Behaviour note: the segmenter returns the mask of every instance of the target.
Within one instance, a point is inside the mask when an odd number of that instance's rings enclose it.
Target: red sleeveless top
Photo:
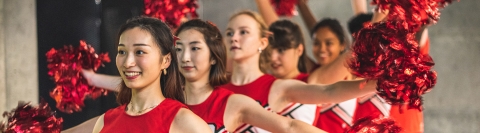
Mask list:
[[[308,80],[309,74],[304,73],[300,73],[295,79],[302,81],[306,83],[308,82]]]
[[[108,110],[104,115],[104,125],[100,133],[113,133],[111,132],[120,133],[143,132],[149,132],[168,133],[171,125],[178,111],[182,108],[186,108],[186,106],[179,102],[168,98],[164,99],[159,105],[150,111],[144,114],[137,116],[133,116],[126,114],[125,110],[126,104],[113,109]]]
[[[203,102],[199,104],[195,105],[187,105],[194,113],[200,117],[207,123],[214,133],[227,133],[227,132],[224,125],[224,121],[223,119],[226,106],[228,98],[234,93],[226,89],[218,87],[218,88],[214,89],[213,91],[207,99]]]
[[[353,122],[359,119],[366,117],[371,116],[375,118],[386,117],[388,117],[390,113],[390,105],[385,102],[381,97],[374,93],[373,94],[369,94],[365,96],[358,98],[357,99],[357,103],[354,115],[353,116]]]
[[[273,76],[265,74],[254,81],[248,84],[243,85],[241,86],[233,85],[231,82],[222,86],[222,87],[232,91],[233,92],[237,94],[242,94],[250,97],[255,100],[263,107],[268,110],[271,110],[268,104],[268,97],[270,90],[271,87],[276,78]],[[247,124],[245,124],[237,128],[235,132],[264,132],[264,130],[259,128],[253,127],[254,126]]]

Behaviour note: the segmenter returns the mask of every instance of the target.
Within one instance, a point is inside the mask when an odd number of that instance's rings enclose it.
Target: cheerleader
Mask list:
[[[336,103],[367,94],[375,91],[376,81],[354,80],[356,81],[342,81],[329,85],[308,85],[302,81],[286,79],[277,79],[270,75],[264,74],[261,69],[264,65],[260,66],[260,59],[262,52],[267,52],[268,40],[269,32],[266,25],[261,17],[256,13],[249,11],[242,11],[231,16],[226,32],[226,38],[225,40],[230,48],[231,53],[231,57],[233,61],[233,69],[231,82],[222,86],[236,93],[244,94],[253,98],[265,108],[277,112],[281,112],[292,103],[314,104],[327,103]],[[261,129],[251,126],[245,126],[245,129],[249,129],[261,132]]]
[[[116,62],[117,67],[122,79],[117,97],[117,101],[121,106],[109,110],[97,119],[93,132],[191,132],[205,133],[210,131],[207,124],[200,118],[192,112],[183,104],[184,96],[181,88],[181,78],[178,70],[176,53],[173,46],[175,42],[170,30],[167,25],[158,19],[143,17],[130,19],[126,24],[121,27],[119,34],[119,41]]]
[[[207,122],[215,133],[222,133],[227,131],[231,132],[238,128],[245,123],[257,126],[272,132],[323,132],[305,123],[276,115],[265,110],[252,99],[243,95],[236,94],[222,87],[216,87],[228,82],[225,66],[226,60],[226,55],[225,46],[222,41],[222,36],[218,29],[212,24],[197,19],[191,20],[181,25],[175,34],[181,39],[177,43],[176,47],[179,58],[180,71],[185,78],[185,86],[186,102],[189,108]],[[238,132],[244,132],[248,130],[238,130]]]

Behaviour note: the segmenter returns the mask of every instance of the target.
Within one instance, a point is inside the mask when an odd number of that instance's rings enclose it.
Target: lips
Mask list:
[[[125,73],[124,71],[124,75],[125,75],[127,79],[132,80],[136,78],[142,74],[141,72],[126,71]]]
[[[242,49],[239,47],[235,46],[231,46],[230,51],[237,50],[238,49]]]
[[[191,66],[183,66],[182,69],[187,70],[187,71],[193,69],[195,67]]]

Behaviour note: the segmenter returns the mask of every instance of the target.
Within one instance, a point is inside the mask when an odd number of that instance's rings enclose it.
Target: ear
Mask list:
[[[261,43],[260,46],[261,44],[260,48],[261,46],[262,50],[266,49],[269,44],[268,38],[267,37],[263,37],[260,39]]]
[[[304,45],[303,44],[299,44],[299,46],[295,49],[295,53],[296,51],[298,53],[298,57],[302,56],[304,49]]]
[[[210,62],[211,65],[215,65],[216,64],[216,60],[215,59],[211,59]]]
[[[163,57],[162,65],[162,69],[165,69],[169,67],[172,59],[171,56],[170,52],[169,54],[168,54],[164,56]]]
[[[346,42],[345,42],[343,43],[342,43],[340,47],[341,51],[345,51],[346,49]]]

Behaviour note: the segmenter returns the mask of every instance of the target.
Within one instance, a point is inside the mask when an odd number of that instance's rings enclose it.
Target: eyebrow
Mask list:
[[[246,26],[243,26],[239,27],[239,29],[250,29],[250,27]],[[233,30],[233,28],[227,28],[226,31],[231,30]]]
[[[199,44],[201,42],[199,41],[193,41],[189,43],[190,45]],[[177,45],[182,45],[184,44],[180,42],[176,42]]]
[[[144,44],[133,44],[133,46],[146,46],[150,47],[150,45]],[[118,44],[118,46],[126,46],[123,44]]]

